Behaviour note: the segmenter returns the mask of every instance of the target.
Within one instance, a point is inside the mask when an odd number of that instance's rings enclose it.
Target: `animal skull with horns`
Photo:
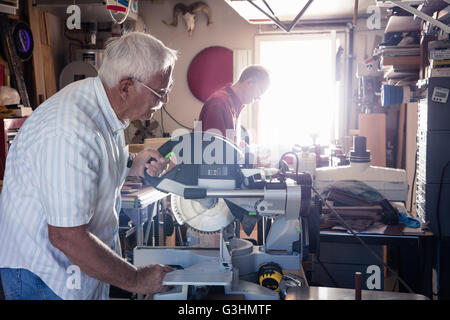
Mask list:
[[[168,23],[163,20],[161,21],[167,25],[177,26],[178,22],[178,14],[182,14],[184,20],[185,20],[187,28],[189,35],[191,35],[195,26],[195,17],[197,13],[202,12],[206,14],[207,20],[207,25],[212,24],[211,17],[211,10],[209,6],[205,3],[201,1],[197,1],[199,2],[195,2],[188,6],[182,3],[178,3],[174,6],[173,13],[173,19],[172,23]]]

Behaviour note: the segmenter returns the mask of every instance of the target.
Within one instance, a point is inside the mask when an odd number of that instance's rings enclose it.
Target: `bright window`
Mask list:
[[[258,139],[259,145],[269,148],[272,152],[272,157],[278,157],[282,152],[291,151],[294,145],[309,146],[315,143],[327,146],[334,138],[336,115],[339,103],[338,88],[335,79],[336,43],[329,33],[312,35],[263,36],[256,40],[257,63],[264,65],[270,69],[272,80],[271,86],[259,103],[258,116]]]

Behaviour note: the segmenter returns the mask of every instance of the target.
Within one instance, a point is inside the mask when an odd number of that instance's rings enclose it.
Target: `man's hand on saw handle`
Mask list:
[[[136,282],[136,287],[133,291],[140,294],[152,294],[160,292],[165,292],[169,290],[171,286],[164,286],[162,283],[164,276],[169,272],[174,271],[170,267],[157,264],[144,267],[138,269],[137,273]]]
[[[144,177],[144,171],[147,170],[147,172],[150,176],[157,177],[161,175],[168,167],[170,161],[161,156],[158,151],[151,149],[145,149],[138,153],[133,161],[132,167],[131,167],[128,176],[135,176]],[[155,160],[148,163],[148,161],[153,158]]]

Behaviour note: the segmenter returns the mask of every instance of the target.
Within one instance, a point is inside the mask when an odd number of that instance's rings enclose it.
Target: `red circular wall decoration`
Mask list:
[[[189,66],[187,76],[188,84],[191,91],[194,96],[204,103],[212,93],[227,84],[233,82],[233,51],[227,48],[218,46],[213,46],[202,50],[194,57]]]

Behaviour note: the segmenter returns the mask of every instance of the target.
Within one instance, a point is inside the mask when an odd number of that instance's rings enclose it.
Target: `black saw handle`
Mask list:
[[[177,141],[168,140],[168,141],[158,148],[157,150],[165,159],[170,158],[173,147],[179,142]],[[150,184],[152,186],[156,188],[159,183],[161,182],[161,178],[154,177],[150,176],[147,172],[147,170],[144,170],[144,174],[146,179]],[[156,161],[158,160],[152,157],[148,160],[147,164],[153,162],[151,161]]]
[[[157,149],[158,152],[166,159],[170,157],[173,147],[177,142],[175,143],[171,140],[169,140]],[[151,157],[148,161],[147,163],[151,163],[153,161],[157,161],[155,158]]]

